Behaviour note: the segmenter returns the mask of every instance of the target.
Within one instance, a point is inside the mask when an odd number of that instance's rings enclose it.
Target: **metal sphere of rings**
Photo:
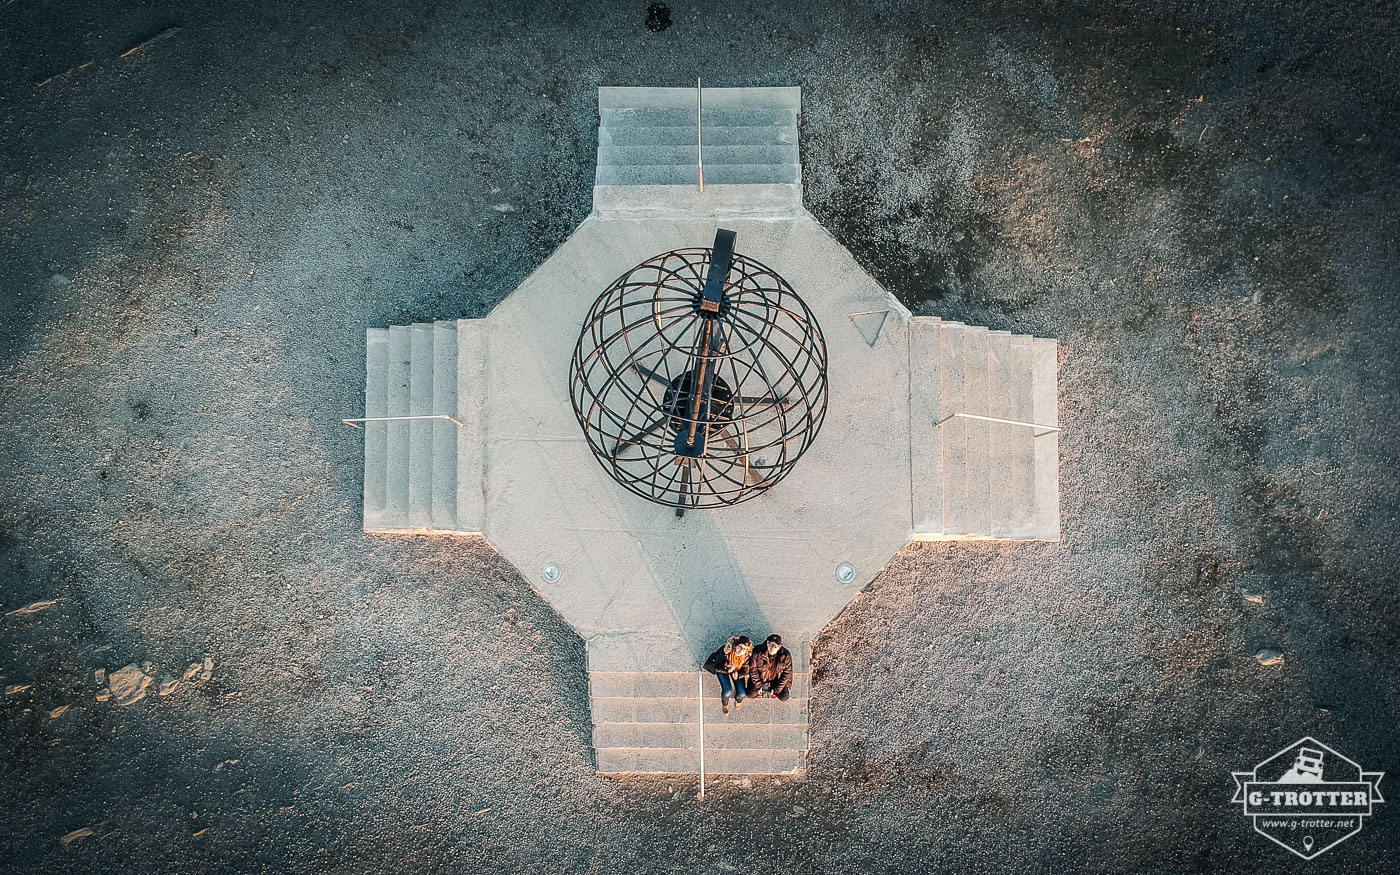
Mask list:
[[[827,408],[827,352],[820,328],[810,309],[781,276],[763,264],[733,251],[735,233],[721,229],[712,248],[679,249],[654,256],[621,275],[594,303],[583,325],[570,367],[572,405],[594,456],[619,484],[649,500],[683,510],[725,507],[755,497],[785,477],[816,438]]]

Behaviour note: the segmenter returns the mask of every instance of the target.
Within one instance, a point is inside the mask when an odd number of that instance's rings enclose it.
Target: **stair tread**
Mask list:
[[[1032,539],[1036,537],[1035,479],[1035,443],[1039,429],[1021,428],[1016,430],[1011,456],[1012,480],[1012,535],[1019,539]],[[1034,378],[1032,356],[1032,338],[1027,335],[1014,335],[1011,339],[1012,399],[1013,418],[1019,421],[1035,422],[1033,400]]]
[[[409,464],[409,527],[416,529],[427,529],[431,527],[431,509],[433,458],[433,421],[416,419],[409,422],[410,443]],[[432,415],[434,381],[433,376],[433,326],[416,322],[410,327],[411,339],[409,414],[416,417]]]
[[[909,368],[911,491],[911,523],[914,534],[942,534],[944,530],[944,497],[943,428],[935,427],[943,415],[941,383],[941,352],[942,320],[932,317],[913,317],[908,324]]]
[[[399,529],[409,526],[409,468],[411,447],[408,421],[393,421],[386,424],[386,503],[382,524],[385,529]],[[410,416],[411,334],[409,326],[389,326],[389,347],[386,416]]]
[[[1044,540],[1059,540],[1061,535],[1059,511],[1058,454],[1059,434],[1053,432],[1035,439],[1035,480],[1036,538]],[[1058,426],[1057,395],[1057,343],[1054,339],[1032,338],[1033,375],[1033,409],[1035,421],[1041,425]]]
[[[1019,437],[1027,436],[1023,427],[1000,423],[987,423],[988,480],[988,534],[996,538],[1011,538],[1014,534],[1013,499],[1014,493],[1014,450]],[[988,331],[987,336],[987,416],[1005,419],[1015,419],[1015,411],[1012,364],[1012,335],[1006,331]]]
[[[699,180],[699,170],[696,164],[601,165],[597,168],[594,185],[697,185]],[[800,181],[801,169],[799,164],[724,164],[713,166],[707,164],[705,168],[705,180],[707,184],[782,184]]]
[[[614,697],[598,696],[590,698],[590,709],[595,723],[639,722],[652,723],[669,723],[693,725],[699,722],[699,710],[695,697]],[[704,718],[707,722],[723,720],[741,724],[805,724],[809,722],[807,704],[809,699],[792,695],[786,703],[768,699],[750,699],[742,708],[732,710],[729,715],[723,715],[717,694],[706,694],[704,701]]]
[[[989,441],[988,422],[976,419],[960,418],[966,438],[967,521],[966,533],[978,536],[990,536]],[[969,325],[963,332],[964,350],[964,376],[965,392],[961,411],[984,416],[988,414],[988,329]]]
[[[362,423],[365,435],[364,455],[363,528],[368,531],[383,525],[387,495],[387,424],[383,422]],[[389,337],[387,329],[366,328],[366,371],[365,418],[387,416]]]
[[[693,141],[687,144],[669,145],[600,145],[597,154],[598,166],[678,166],[695,164],[697,160],[697,147]],[[797,145],[714,145],[706,142],[703,149],[703,159],[708,172],[712,167],[781,164],[796,165],[799,160]]]
[[[457,433],[457,472],[456,531],[481,533],[485,528],[486,508],[484,487],[485,471],[485,443],[483,423],[484,410],[489,403],[485,362],[489,337],[481,319],[463,319],[456,322],[457,339],[456,416],[462,424]]]
[[[429,422],[432,430],[431,525],[434,530],[450,530],[456,527],[457,458],[458,426],[446,419]],[[457,389],[457,356],[458,352],[456,323],[452,321],[439,321],[433,324],[433,387],[432,414],[455,416]]]
[[[940,385],[942,418],[947,418],[941,428],[942,435],[944,503],[944,531],[954,535],[968,533],[967,504],[967,447],[966,419],[946,417],[963,410],[966,392],[964,348],[963,334],[966,326],[960,323],[944,321],[940,328]]]
[[[696,125],[696,111],[693,105],[687,108],[673,108],[638,106],[622,108],[605,108],[600,111],[600,121],[603,126],[616,130],[631,127],[672,127],[687,128],[694,132]],[[709,106],[702,108],[703,127],[748,127],[795,126],[798,114],[795,110],[778,107],[761,107],[727,108]]]
[[[704,743],[707,754],[716,750],[805,750],[808,742],[807,724],[728,724],[707,722],[704,727]],[[700,724],[631,722],[595,724],[593,728],[593,743],[596,748],[623,747],[658,749],[699,747]]]
[[[712,676],[706,675],[702,684],[697,684],[697,672],[665,673],[589,672],[590,694],[594,697],[610,698],[631,697],[644,699],[665,698],[687,698],[692,700],[702,689],[706,698],[718,696],[718,683]],[[808,673],[794,672],[792,692],[792,699],[803,699],[809,695],[810,677]]]
[[[699,751],[694,748],[595,748],[598,770],[602,773],[624,773],[693,774],[699,771]],[[706,749],[705,754],[705,769],[707,774],[788,774],[799,770],[803,767],[805,759],[804,751],[796,749]]]
[[[692,111],[697,104],[697,89],[692,87],[618,86],[601,86],[598,92],[599,111],[619,108],[640,107],[666,108]],[[794,112],[800,111],[801,88],[796,86],[757,86],[753,87],[703,87],[703,104],[708,108],[725,109],[739,107],[772,107]]]
[[[796,124],[762,125],[706,125],[702,128],[703,144],[707,150],[714,146],[758,145],[795,145],[798,141],[798,130]],[[599,146],[693,145],[697,139],[694,124],[687,126],[661,126],[633,125],[615,129],[605,126],[599,126]]]

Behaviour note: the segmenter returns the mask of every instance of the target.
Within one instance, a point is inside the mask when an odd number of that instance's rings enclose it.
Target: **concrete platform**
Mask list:
[[[370,330],[367,339],[367,415],[454,414],[458,425],[442,420],[371,424],[366,436],[365,530],[481,533],[587,641],[599,771],[664,771],[687,763],[685,701],[695,702],[697,665],[730,634],[783,634],[802,672],[800,706],[764,730],[719,730],[725,769],[786,772],[803,764],[809,642],[911,539],[1058,539],[1058,436],[1043,430],[957,417],[957,412],[1056,425],[1056,342],[912,315],[800,206],[800,182],[696,187],[654,183],[661,169],[644,175],[647,184],[625,185],[601,163],[594,212],[561,247],[485,319]],[[569,401],[569,361],[588,308],[612,280],[640,262],[671,249],[708,245],[720,226],[737,231],[736,249],[781,274],[812,309],[823,331],[830,359],[828,416],[817,440],[788,477],[759,498],[724,510],[676,514],[618,487],[590,452]],[[600,160],[627,160],[629,167],[674,168],[687,112],[686,89],[600,89]],[[796,89],[730,89],[716,98],[725,137],[747,139],[779,167],[792,168],[800,101]],[[853,580],[836,579],[842,562],[855,568]],[[646,143],[657,146],[656,164],[647,164]]]

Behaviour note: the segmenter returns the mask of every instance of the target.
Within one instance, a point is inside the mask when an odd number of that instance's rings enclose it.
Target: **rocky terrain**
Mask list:
[[[40,4],[18,0],[0,9],[0,575],[0,870],[19,872],[869,872],[1386,872],[1400,849],[1400,815],[1380,804],[1361,834],[1307,864],[1251,832],[1229,776],[1309,734],[1374,770],[1400,771],[1400,369],[1399,13],[1389,3],[1037,3],[533,4]],[[699,74],[711,85],[803,85],[802,156],[808,208],[914,311],[1060,340],[1062,543],[922,545],[901,553],[817,642],[810,767],[802,778],[721,780],[701,805],[689,780],[599,778],[592,769],[582,643],[490,548],[473,539],[366,537],[360,532],[361,435],[338,421],[363,409],[363,326],[483,315],[589,214],[599,84],[685,85]]]

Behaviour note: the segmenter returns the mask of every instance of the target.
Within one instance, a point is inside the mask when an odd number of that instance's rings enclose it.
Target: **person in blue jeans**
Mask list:
[[[703,665],[704,669],[716,675],[721,689],[722,712],[726,715],[730,713],[730,699],[734,699],[734,707],[739,709],[746,697],[753,645],[747,636],[735,636],[729,638],[723,646],[712,653]]]

